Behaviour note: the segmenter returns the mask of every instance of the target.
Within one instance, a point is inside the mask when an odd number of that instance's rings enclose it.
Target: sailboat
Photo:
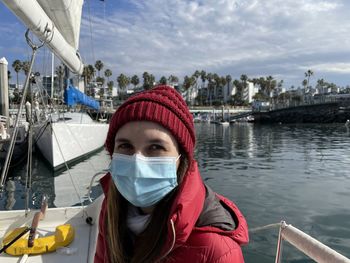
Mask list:
[[[98,217],[103,195],[87,206],[55,208],[47,208],[47,202],[43,201],[42,209],[38,211],[23,210],[19,211],[0,211],[0,240],[1,246],[0,262],[40,262],[92,262],[94,257],[96,240],[98,232]],[[51,49],[71,71],[78,74],[82,74],[83,64],[77,52],[81,13],[83,0],[69,1],[45,0],[1,0],[43,43]],[[44,156],[55,158],[54,147],[57,146],[62,157],[65,162],[91,151],[96,147],[101,147],[106,136],[108,124],[95,124],[88,120],[86,115],[73,112],[60,113],[51,115],[50,129],[41,138],[53,152],[50,157],[50,151],[44,152]],[[87,99],[71,86],[67,88],[71,93],[66,95],[68,101],[75,103]],[[79,138],[76,144],[81,152],[66,156],[68,145],[69,151],[73,150],[72,140]],[[28,44],[32,47],[33,53],[30,68],[31,70],[37,48],[26,35]],[[67,139],[72,143],[62,146],[60,145]],[[0,188],[3,187],[4,178],[2,176]],[[28,85],[29,78],[27,78],[24,91]],[[58,162],[52,161],[53,166]],[[89,145],[92,140],[94,145]],[[55,145],[53,137],[57,143]]]
[[[11,10],[41,39],[45,39],[47,45],[52,51],[73,73],[81,74],[83,69],[83,64],[78,52],[80,27],[83,0],[75,1],[69,1],[65,0],[59,1],[34,0],[24,1],[11,1],[3,0],[4,4]],[[37,141],[37,146],[43,156],[53,168],[55,171],[61,168],[66,164],[76,161],[99,149],[103,146],[108,129],[107,123],[99,123],[95,121],[85,112],[74,112],[68,111],[64,113],[56,111],[49,115],[49,124],[42,135]],[[73,106],[76,102],[95,109],[99,109],[99,103],[94,103],[77,88],[68,85],[65,91],[66,105]],[[47,34],[45,30],[52,33]]]
[[[38,139],[36,145],[44,157],[56,171],[65,165],[80,159],[93,152],[103,147],[104,141],[106,137],[108,129],[108,123],[95,121],[85,112],[80,112],[68,111],[66,112],[54,112],[49,115],[49,125]],[[84,102],[85,105],[91,105],[92,108],[96,109],[100,108],[97,102],[93,101],[70,85],[66,92],[66,105],[73,105],[79,102]]]

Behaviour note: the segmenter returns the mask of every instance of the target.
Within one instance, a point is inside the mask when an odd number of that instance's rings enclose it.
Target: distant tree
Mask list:
[[[135,89],[137,85],[138,85],[140,81],[138,76],[137,75],[133,75],[131,79],[131,84],[135,85],[134,86],[134,90]]]
[[[177,76],[172,75],[171,74],[168,78],[169,83],[174,84],[174,83],[178,83],[179,80]]]
[[[64,80],[65,70],[63,65],[60,65],[56,67],[55,72],[55,73],[57,76],[59,84],[59,94],[63,94],[64,86]],[[53,94],[50,95],[53,97]]]
[[[107,82],[109,82],[109,77],[113,76],[112,75],[112,71],[110,69],[106,69],[104,72],[104,76],[107,78]]]
[[[95,67],[98,72],[98,76],[100,76],[100,71],[103,69],[104,65],[101,60],[97,60],[95,63]]]
[[[206,72],[203,70],[200,72],[200,77],[202,81],[202,89],[204,86],[204,84],[206,80],[207,76]]]
[[[227,96],[228,96],[232,95],[230,93],[230,86],[232,79],[231,75],[226,75],[227,90]]]
[[[186,75],[184,78],[183,86],[185,90],[189,90],[195,83],[195,77],[193,76],[190,77]]]
[[[91,65],[86,65],[88,66],[84,66],[83,70],[83,74],[82,75],[84,79],[84,85],[86,89],[88,85],[91,82],[94,77],[95,73],[95,68]],[[89,94],[91,92],[86,90],[85,92]]]
[[[126,94],[126,89],[129,83],[130,83],[130,79],[125,75],[121,73],[118,77],[117,79],[118,85],[121,91],[120,95],[121,99],[123,99],[125,92]]]
[[[305,79],[302,81],[302,84],[304,87],[305,90],[308,85],[308,83],[307,79]]]
[[[21,61],[17,59],[18,60],[15,60],[12,64],[12,66],[14,70],[16,73],[16,82],[18,88],[19,84],[18,74],[22,67],[22,65]]]
[[[215,81],[215,77],[213,73],[207,73],[206,78],[207,82],[208,80],[208,86],[207,84],[208,90],[208,95],[207,99],[209,102],[210,107],[212,105],[213,95],[214,97]]]
[[[277,85],[277,83],[272,76],[268,76],[266,79],[266,90],[269,97],[270,97],[271,91],[275,89]]]
[[[98,92],[98,94],[100,97],[101,98],[105,97],[104,96],[104,88],[101,86]]]
[[[167,84],[167,78],[164,76],[162,76],[159,81],[160,84],[165,85]]]
[[[8,81],[9,80],[12,78],[11,73],[8,69],[7,73],[8,77]]]
[[[306,87],[310,86],[309,85],[309,83],[310,77],[315,73],[310,69],[308,70],[306,70],[308,71],[304,73],[306,78],[307,78],[307,82]]]
[[[105,79],[102,77],[97,77],[96,80],[97,84],[102,87],[103,87],[104,83],[105,83]]]
[[[109,98],[112,98],[113,93],[113,89],[114,83],[113,81],[108,81],[107,84],[108,90],[108,94]]]
[[[149,72],[144,72],[143,75],[143,88],[146,90],[152,89],[154,85],[155,79],[153,75],[148,73]]]
[[[26,76],[28,75],[30,68],[30,62],[28,61],[23,61],[21,65],[21,68]]]

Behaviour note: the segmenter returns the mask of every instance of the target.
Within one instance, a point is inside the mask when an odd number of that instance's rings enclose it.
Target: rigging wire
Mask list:
[[[87,3],[88,14],[89,26],[90,34],[91,48],[92,60],[95,61],[96,61],[94,49],[93,37],[92,32],[92,25],[91,12],[90,1],[88,0]]]

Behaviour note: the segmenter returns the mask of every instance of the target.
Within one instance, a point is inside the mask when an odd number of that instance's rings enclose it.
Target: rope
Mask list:
[[[57,143],[58,148],[62,157],[65,166],[69,176],[74,189],[77,196],[82,207],[83,207],[83,202],[79,192],[78,191],[74,181],[71,173],[67,163],[64,157],[64,155],[59,143],[58,139],[55,132],[51,126],[52,132],[52,133],[54,136]],[[52,122],[51,123],[52,125]]]
[[[279,227],[281,226],[281,223],[272,223],[274,224],[269,224],[264,226],[258,227],[251,229],[249,229],[249,233],[253,233],[268,229]]]

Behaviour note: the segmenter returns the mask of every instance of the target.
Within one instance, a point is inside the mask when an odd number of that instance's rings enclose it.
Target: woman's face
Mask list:
[[[175,139],[169,131],[156,123],[144,121],[139,121],[135,122],[130,122],[126,124],[120,129],[118,131],[115,138],[115,143],[114,152],[127,155],[140,154],[147,157],[178,157],[180,153],[177,141]],[[154,206],[141,208],[144,213],[152,213]],[[180,159],[177,159],[177,168],[179,167]]]
[[[147,121],[137,121],[133,122],[130,122],[126,124],[119,129],[116,135],[115,139],[115,143],[114,152],[127,155],[140,154],[146,157],[159,157],[163,156],[172,157],[178,157],[180,153],[178,144],[176,140],[169,131],[160,125],[156,123]],[[177,162],[177,168],[179,165],[179,159]]]

